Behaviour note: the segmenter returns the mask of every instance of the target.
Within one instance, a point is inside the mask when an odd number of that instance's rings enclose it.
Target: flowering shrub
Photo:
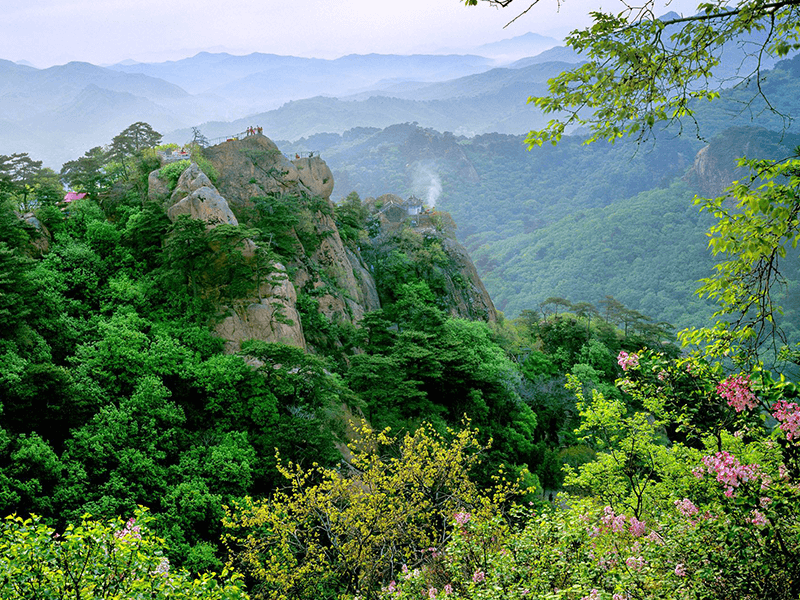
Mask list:
[[[733,407],[738,413],[746,409],[754,409],[758,404],[758,400],[750,387],[749,377],[745,376],[738,376],[736,377],[730,377],[720,382],[716,389],[718,394],[722,397],[727,400],[728,405]]]
[[[618,383],[644,410],[634,411],[619,400],[607,399],[597,392],[585,399],[581,385],[573,385],[582,421],[577,433],[598,452],[595,460],[567,472],[565,483],[571,494],[561,494],[552,507],[540,513],[519,514],[520,528],[498,534],[489,520],[453,514],[451,542],[443,546],[437,559],[425,561],[408,577],[400,577],[381,595],[388,600],[428,597],[477,600],[546,598],[550,600],[710,599],[757,599],[796,600],[800,593],[800,517],[800,454],[791,424],[795,423],[794,387],[758,371],[747,376],[721,378],[719,368],[697,360],[672,362],[652,353],[640,353],[635,365],[626,357],[626,378]],[[771,408],[778,426],[763,419]]]
[[[352,445],[350,469],[303,469],[291,464],[278,466],[289,482],[289,490],[276,492],[270,500],[248,501],[230,510],[224,524],[228,529],[227,543],[232,552],[232,564],[247,573],[255,582],[258,596],[278,600],[338,598],[347,593],[370,599],[383,587],[388,596],[400,594],[402,588],[413,587],[418,598],[442,597],[456,585],[438,567],[444,559],[441,549],[453,535],[470,531],[473,523],[493,522],[493,536],[501,536],[505,527],[503,519],[495,520],[509,500],[519,493],[517,483],[505,481],[501,472],[497,477],[497,484],[487,493],[479,489],[470,476],[471,469],[478,464],[483,446],[476,441],[476,431],[468,429],[453,433],[449,441],[427,425],[397,441],[385,431],[376,432],[364,425],[359,442]],[[482,575],[477,567],[462,575],[462,579],[480,579]],[[455,519],[458,532],[451,532],[450,519]],[[420,573],[422,564],[427,572],[424,578]]]
[[[69,525],[61,535],[35,517],[26,519],[13,515],[6,518],[0,526],[0,599],[7,600],[57,598],[61,600],[85,600],[135,598],[182,600],[246,600],[247,596],[237,575],[224,582],[211,573],[192,578],[186,571],[173,571],[162,551],[162,542],[146,528],[148,517],[143,510],[126,523],[119,521],[109,523],[97,521],[86,515],[78,525]]]
[[[639,358],[637,354],[633,353],[629,354],[624,350],[619,352],[618,359],[617,361],[620,367],[625,371],[639,366]]]

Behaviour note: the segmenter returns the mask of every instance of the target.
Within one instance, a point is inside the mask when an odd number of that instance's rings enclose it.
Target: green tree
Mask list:
[[[33,208],[31,197],[38,178],[43,173],[42,161],[35,161],[26,153],[16,153],[9,156],[0,155],[0,194],[13,198],[20,210],[24,212]]]
[[[357,431],[358,439],[351,444],[347,467],[337,469],[303,468],[290,462],[279,466],[290,487],[265,500],[246,500],[229,510],[225,520],[227,543],[233,551],[233,564],[254,578],[257,597],[273,599],[338,598],[344,593],[374,599],[384,583],[398,576],[403,564],[412,569],[445,544],[451,534],[449,520],[456,511],[468,511],[486,518],[498,516],[519,491],[517,484],[500,479],[489,494],[483,494],[471,476],[485,449],[476,439],[476,431],[468,429],[439,436],[429,425],[395,440],[388,431],[374,431],[363,424]]]
[[[108,187],[112,181],[105,168],[108,162],[108,154],[102,147],[95,147],[87,151],[81,158],[64,163],[60,173],[62,180],[75,191],[87,193],[87,197],[97,203],[100,199],[101,195]]]
[[[782,271],[787,261],[791,261],[800,240],[800,203],[797,198],[800,187],[800,159],[793,157],[785,160],[743,160],[739,163],[750,168],[750,177],[732,185],[723,196],[713,199],[698,199],[696,203],[713,214],[717,221],[710,231],[710,246],[714,254],[726,257],[717,266],[714,273],[704,281],[697,294],[716,300],[719,308],[714,316],[720,317],[712,327],[701,328],[681,333],[684,342],[702,344],[710,355],[720,357],[735,352],[737,360],[745,367],[751,367],[763,358],[763,348],[770,350],[774,359],[780,356],[800,365],[800,357],[794,349],[785,346],[790,342],[777,322],[782,311],[777,294],[787,283]]]

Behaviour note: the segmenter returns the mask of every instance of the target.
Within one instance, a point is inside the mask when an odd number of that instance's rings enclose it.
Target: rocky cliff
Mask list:
[[[173,222],[183,215],[206,221],[208,229],[224,225],[256,225],[280,207],[292,207],[287,216],[289,243],[281,246],[283,264],[275,262],[272,270],[280,276],[261,285],[254,297],[243,299],[234,306],[221,306],[221,312],[226,314],[216,326],[216,333],[226,340],[229,352],[237,351],[245,339],[278,341],[313,350],[304,331],[302,310],[298,310],[299,297],[305,298],[304,307],[312,306],[330,324],[356,324],[366,312],[381,308],[381,299],[374,275],[377,261],[413,238],[419,247],[435,247],[438,254],[437,285],[442,301],[453,316],[496,321],[495,309],[466,251],[451,234],[454,224],[445,213],[423,223],[403,223],[403,227],[386,227],[371,238],[362,233],[361,243],[344,243],[336,224],[334,207],[330,199],[334,184],[333,173],[319,156],[285,157],[273,142],[261,134],[220,144],[204,150],[204,155],[216,172],[214,182],[194,164],[183,172],[174,191],[169,189],[156,171],[150,177],[149,200],[160,202]],[[277,234],[262,232],[261,242],[245,241],[243,255],[254,256],[256,244],[275,244]],[[412,231],[403,237],[398,232],[410,227]]]
[[[738,159],[743,157],[753,159],[779,159],[790,155],[800,142],[800,135],[776,132],[754,127],[736,127],[724,131],[710,140],[708,145],[701,149],[696,155],[693,166],[685,177],[686,181],[697,187],[702,195],[709,198],[720,196],[732,182],[748,176],[748,170],[737,166]]]

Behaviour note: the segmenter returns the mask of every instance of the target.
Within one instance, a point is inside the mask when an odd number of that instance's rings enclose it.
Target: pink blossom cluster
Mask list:
[[[623,350],[618,353],[618,363],[623,370],[626,371],[630,368],[634,368],[639,366],[639,359],[638,355],[634,353],[629,354]]]
[[[581,600],[600,600],[600,593],[598,589],[593,588],[588,595],[581,598]]]
[[[757,479],[761,479],[762,483],[762,488],[765,487],[767,481],[756,464],[743,465],[732,455],[725,451],[721,451],[712,456],[706,456],[701,459],[709,474],[715,474],[717,481],[726,487],[724,494],[729,498],[734,495],[734,489],[739,487],[741,483]],[[695,474],[702,478],[702,470]]]
[[[140,527],[135,524],[135,518],[131,517],[126,523],[123,529],[115,532],[114,537],[118,539],[137,540],[141,539]]]
[[[645,566],[646,562],[643,557],[639,556],[630,556],[625,561],[626,565],[630,570],[637,571],[641,570]]]
[[[749,376],[737,376],[728,378],[719,383],[716,389],[717,393],[731,406],[738,412],[748,409],[753,410],[758,404],[758,399],[750,387]]]
[[[435,600],[436,596],[437,596],[438,592],[437,588],[431,587],[428,590],[428,598],[432,600]]]
[[[686,517],[690,517],[695,515],[700,511],[687,497],[682,500],[676,500],[674,503],[678,510],[682,515]]]
[[[787,440],[800,439],[800,405],[794,402],[788,402],[784,400],[780,400],[772,406],[772,414],[780,424],[779,428],[786,433]]]
[[[472,579],[474,583],[480,583],[485,581],[485,573],[481,570],[476,570],[473,574]]]
[[[471,517],[470,513],[463,512],[455,513],[454,518],[455,522],[460,526],[463,527],[470,521]]]
[[[613,508],[607,505],[604,509],[604,515],[601,520],[603,524],[614,532],[623,532],[625,528],[626,519],[625,515],[615,515]]]
[[[640,537],[646,534],[646,524],[644,521],[640,521],[634,517],[630,517],[629,530],[633,537]]]
[[[630,596],[617,593],[616,593],[612,595],[612,600],[630,600]]]
[[[675,575],[680,577],[684,577],[688,574],[687,573],[685,569],[685,565],[682,563],[677,563],[674,570]]]
[[[750,523],[757,526],[766,526],[768,523],[766,516],[758,510],[755,509],[751,511],[751,516],[746,520]]]

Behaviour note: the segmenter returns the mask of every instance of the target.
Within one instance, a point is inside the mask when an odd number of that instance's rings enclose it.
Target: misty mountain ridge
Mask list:
[[[386,127],[394,123],[417,122],[422,126],[467,136],[493,132],[519,134],[544,125],[544,115],[526,103],[528,96],[546,94],[546,80],[581,60],[568,48],[552,47],[538,55],[507,63],[480,55],[350,55],[331,60],[254,53],[242,56],[204,51],[184,60],[155,63],[119,64],[107,69],[79,61],[43,70],[0,60],[0,153],[27,152],[54,169],[92,147],[107,143],[128,124],[143,120],[165,134],[165,140],[184,144],[191,136],[191,126],[200,126],[207,138],[227,136],[259,123],[273,138],[294,139],[328,131],[340,133],[359,126]],[[504,52],[550,41],[532,35],[515,38],[493,47]],[[734,72],[739,64],[736,52],[726,52],[725,58]],[[97,93],[104,96],[93,104],[85,94]]]
[[[294,139],[327,129],[341,131],[359,125],[357,95],[396,95],[392,90],[418,88],[484,73],[493,69],[498,61],[478,55],[347,55],[334,60],[315,59],[254,53],[242,57],[223,53],[201,52],[190,58],[160,63],[138,63],[130,60],[107,68],[76,61],[42,70],[0,59],[0,153],[26,152],[55,169],[94,146],[105,144],[126,125],[143,120],[162,132],[176,131],[167,139],[183,143],[191,125],[209,124],[208,138],[229,134],[243,122],[242,130],[256,120],[272,121],[262,117],[264,111],[281,110],[280,117],[290,116],[273,135]],[[451,87],[425,89],[425,99],[446,102],[443,106],[419,104],[412,96],[391,103],[393,108],[387,112],[382,101],[371,101],[365,110],[374,114],[367,122],[383,127],[396,122],[417,121],[430,125],[454,130],[454,118],[442,119],[442,114],[464,109],[471,116],[461,129],[461,133],[489,131],[497,120],[509,122],[504,130],[524,131],[530,124],[522,112],[530,81],[528,74],[521,73],[516,91],[502,80],[494,83],[468,79]],[[498,87],[483,111],[461,106],[465,101],[449,102],[448,94],[477,98],[479,86]],[[346,102],[319,120],[315,111],[303,117],[302,108],[318,105],[322,98],[346,97]],[[480,113],[501,115],[499,119],[480,118]],[[291,104],[310,97],[308,104]],[[330,110],[333,100],[321,102]],[[99,94],[95,102],[90,101],[90,94]],[[504,48],[514,48],[514,39]],[[519,44],[530,44],[524,37]],[[518,121],[509,116],[519,113]]]

